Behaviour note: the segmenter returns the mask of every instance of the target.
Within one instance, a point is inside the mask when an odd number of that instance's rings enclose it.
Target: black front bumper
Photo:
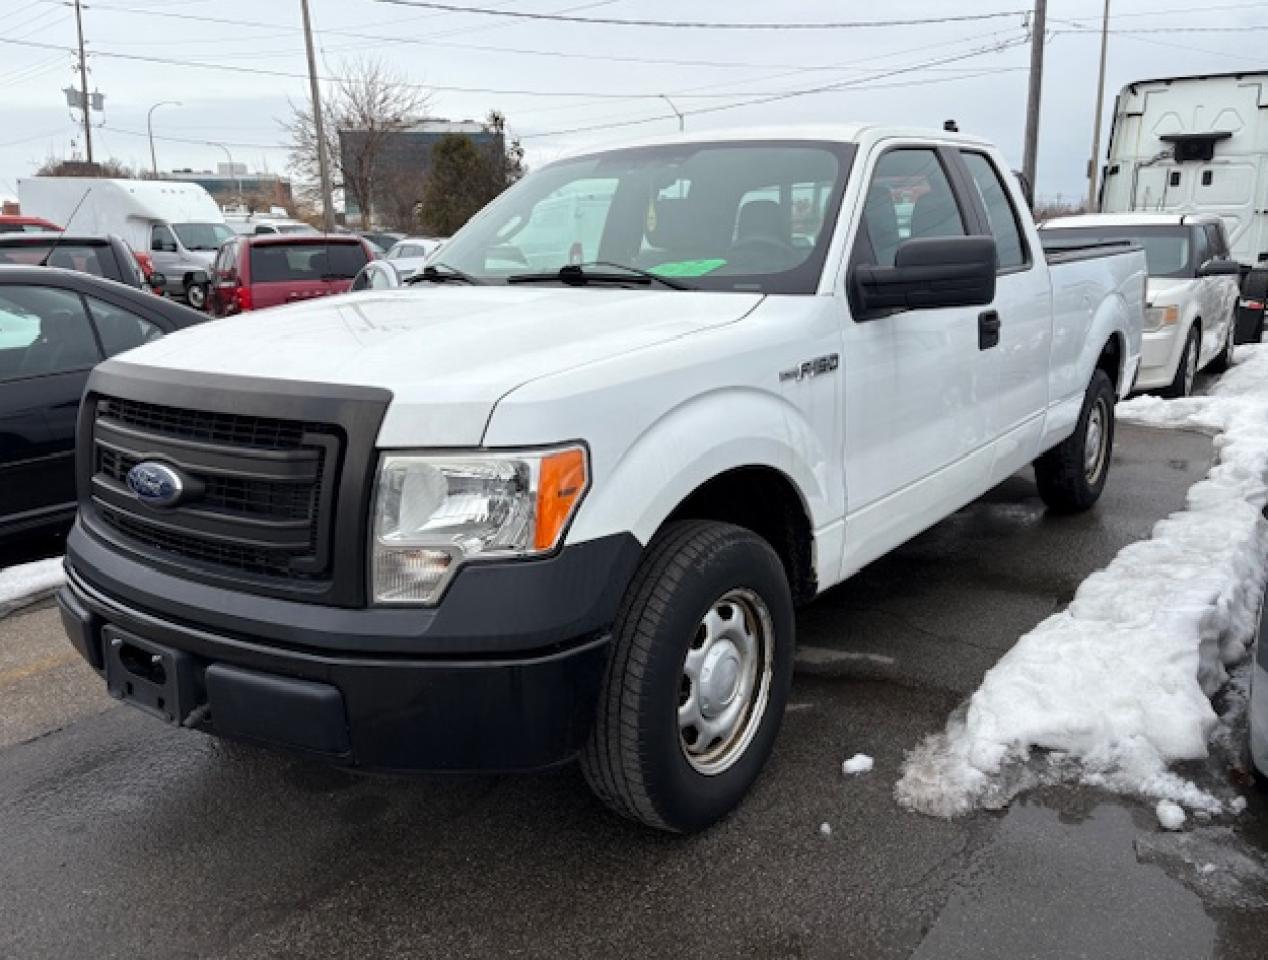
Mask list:
[[[77,525],[67,542],[68,583],[57,598],[72,645],[104,676],[112,642],[122,636],[179,658],[185,686],[193,691],[168,719],[215,734],[263,742],[370,769],[409,771],[496,771],[540,769],[571,759],[584,743],[592,723],[617,606],[642,551],[636,539],[626,534],[574,546],[547,560],[470,566],[459,573],[441,605],[433,609],[345,609],[251,595],[172,576],[110,550]]]

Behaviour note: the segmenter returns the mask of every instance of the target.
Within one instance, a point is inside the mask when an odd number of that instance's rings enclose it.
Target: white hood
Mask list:
[[[1177,305],[1195,291],[1197,283],[1197,279],[1189,278],[1150,277],[1147,282],[1147,301],[1154,305]]]
[[[132,351],[119,358],[123,363],[202,373],[386,388],[395,396],[381,434],[388,446],[404,435],[419,446],[479,444],[493,407],[508,392],[533,380],[741,319],[762,300],[759,294],[692,292],[601,288],[431,286],[339,296],[203,323]]]

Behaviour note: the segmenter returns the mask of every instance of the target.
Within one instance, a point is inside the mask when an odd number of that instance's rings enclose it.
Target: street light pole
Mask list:
[[[218,142],[208,141],[208,145],[215,146],[225,151],[230,168],[230,173],[234,176],[239,206],[242,202],[242,193],[241,180],[227,145]]]
[[[309,11],[308,0],[301,0],[301,5],[311,93],[311,104],[318,161],[320,185],[323,209],[323,227],[326,233],[334,232],[335,220],[330,176],[323,125],[323,119]]]
[[[1098,185],[1100,161],[1099,157],[1103,110],[1104,91],[1107,59],[1107,50],[1110,9],[1110,0],[1105,0],[1102,29],[1099,72],[1096,99],[1091,159],[1089,166],[1089,188],[1087,206],[1088,213],[1097,212],[1098,200]]]
[[[158,175],[154,139],[152,128],[152,117],[154,110],[163,105],[176,105],[181,107],[182,103],[178,101],[160,101],[149,108],[147,115],[147,130],[151,155],[153,176],[157,179]]]

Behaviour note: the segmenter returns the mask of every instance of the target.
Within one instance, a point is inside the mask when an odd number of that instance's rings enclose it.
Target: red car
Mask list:
[[[39,217],[16,215],[0,215],[0,233],[58,232],[62,228],[51,222]]]
[[[212,267],[211,312],[218,317],[349,291],[354,276],[374,255],[369,244],[357,235],[287,234],[253,234],[234,238],[221,245]]]

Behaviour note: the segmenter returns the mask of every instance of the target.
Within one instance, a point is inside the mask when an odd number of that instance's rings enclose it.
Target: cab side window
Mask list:
[[[1017,269],[1026,266],[1029,261],[1017,214],[1007,189],[992,161],[983,154],[964,151],[961,155],[976,187],[986,212],[991,233],[996,241],[1000,271]]]
[[[0,382],[70,372],[90,368],[102,358],[82,301],[77,294],[64,290],[40,286],[8,285],[0,287]]]
[[[1195,266],[1199,268],[1215,255],[1210,243],[1209,236],[1205,228],[1201,227],[1197,227],[1193,230],[1195,245]]]
[[[152,227],[151,236],[151,247],[153,251],[162,252],[174,252],[178,250],[174,234],[169,227],[160,224]]]
[[[965,222],[949,180],[936,151],[928,148],[901,148],[886,152],[877,162],[866,196],[859,237],[870,245],[871,257],[864,258],[876,266],[893,266],[899,245],[909,239],[967,236]]]
[[[1205,227],[1212,256],[1220,258],[1228,258],[1229,254],[1228,248],[1225,241],[1224,232],[1220,226],[1214,224],[1210,224]]]
[[[108,357],[161,337],[164,333],[157,325],[124,309],[91,296],[84,296],[99,337],[104,353]]]

